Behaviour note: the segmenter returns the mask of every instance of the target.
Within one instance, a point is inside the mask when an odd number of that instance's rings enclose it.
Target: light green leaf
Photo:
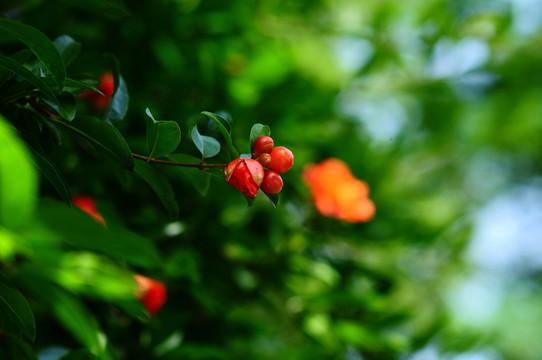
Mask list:
[[[178,124],[173,121],[156,121],[147,107],[146,112],[150,119],[147,123],[147,129],[146,136],[149,153],[149,158],[165,156],[174,151],[179,145],[181,138],[181,130]]]
[[[0,114],[0,224],[9,228],[13,228],[21,226],[29,221],[34,209],[37,195],[38,178],[29,153],[22,141],[18,138],[14,130]]]
[[[93,117],[79,117],[70,122],[58,119],[50,118],[48,120],[66,127],[87,139],[90,142],[105,152],[108,156],[117,161],[129,169],[133,169],[134,163],[131,151],[123,136],[116,128],[100,119]]]
[[[211,112],[204,111],[200,113],[206,116],[214,122],[224,137],[225,140],[230,151],[231,157],[233,159],[239,158],[239,154],[237,150],[233,145],[231,134],[231,130],[230,123],[225,119],[219,115]]]
[[[196,126],[194,126],[191,132],[191,136],[192,140],[202,155],[203,158],[207,158],[212,157],[216,155],[220,152],[220,144],[217,140],[213,138],[208,136],[204,136],[200,134]]]
[[[0,18],[0,30],[8,33],[12,35],[29,47],[29,48],[37,57],[55,80],[59,91],[63,88],[66,75],[66,70],[61,56],[54,43],[50,40],[40,31],[32,27],[19,22],[3,18]]]
[[[34,316],[26,299],[17,289],[8,286],[0,282],[0,306],[6,313],[11,323],[15,326],[32,341],[34,341],[36,334],[36,328]]]
[[[172,219],[177,218],[178,214],[178,205],[175,199],[175,194],[173,188],[167,178],[158,172],[149,164],[143,161],[137,161],[135,164],[135,172],[145,180],[157,195],[168,212]]]

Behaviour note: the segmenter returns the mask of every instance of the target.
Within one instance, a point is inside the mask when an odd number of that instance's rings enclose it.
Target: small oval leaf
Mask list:
[[[147,123],[147,128],[146,137],[149,154],[149,158],[165,156],[173,152],[179,145],[181,138],[181,130],[178,124],[173,121],[156,121],[147,107],[146,112],[150,119]]]
[[[213,138],[208,136],[204,136],[200,134],[196,126],[194,126],[191,132],[191,136],[192,140],[202,155],[203,158],[207,158],[212,157],[216,155],[220,152],[220,144],[217,140]]]

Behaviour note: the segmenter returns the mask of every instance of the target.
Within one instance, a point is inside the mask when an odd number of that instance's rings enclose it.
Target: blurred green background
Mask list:
[[[204,195],[198,171],[154,167],[173,188],[178,211],[168,211],[146,182],[85,150],[76,140],[67,138],[60,146],[48,146],[49,155],[66,179],[72,194],[91,194],[103,216],[154,242],[163,261],[153,270],[132,268],[167,283],[169,299],[157,317],[149,321],[135,320],[109,304],[110,291],[100,288],[98,279],[82,291],[67,280],[60,283],[86,307],[119,359],[269,359],[532,360],[542,357],[541,327],[542,211],[542,2],[538,0],[454,1],[432,0],[392,1],[369,0],[305,1],[208,1],[190,0],[86,1],[1,1],[0,11],[4,16],[31,25],[53,39],[66,33],[82,44],[81,54],[68,69],[68,75],[96,76],[110,70],[104,52],[116,55],[131,98],[127,118],[117,126],[134,152],[145,154],[145,108],[150,108],[157,119],[176,120],[184,131],[180,152],[196,155],[196,149],[186,138],[188,124],[202,111],[213,111],[232,119],[233,140],[242,153],[250,152],[249,132],[254,122],[270,125],[275,144],[289,147],[295,155],[295,167],[283,176],[285,184],[277,210],[260,194],[251,208],[237,191],[215,177]],[[347,162],[355,176],[368,182],[377,211],[372,222],[350,225],[317,214],[301,174],[305,166],[333,156]],[[37,321],[37,337],[31,347],[41,360],[54,359],[86,343],[72,327],[65,330],[50,313],[41,296],[26,294]],[[41,178],[38,197],[59,199],[54,189]],[[199,124],[208,135],[218,134],[202,117]],[[24,284],[20,270],[8,274],[16,284]],[[20,266],[15,262],[4,262],[4,271]],[[73,263],[89,260],[82,255],[74,255]],[[82,101],[78,110],[92,112]]]

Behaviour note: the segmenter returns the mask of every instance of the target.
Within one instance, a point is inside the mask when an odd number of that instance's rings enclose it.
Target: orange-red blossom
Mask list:
[[[134,275],[135,280],[138,284],[138,290],[136,294],[137,297],[140,301],[154,317],[158,312],[165,303],[167,299],[167,293],[165,284],[159,281],[140,275]]]
[[[104,225],[105,225],[105,221],[102,215],[98,211],[95,203],[92,197],[86,196],[73,196],[72,199],[72,204],[85,212],[94,218],[94,220]]]
[[[314,165],[310,165],[305,168],[303,172],[304,179],[310,188],[315,205],[320,214],[324,216],[337,218],[346,222],[365,222],[371,220],[375,213],[375,207],[373,202],[368,198],[369,188],[366,183],[354,177],[351,172],[349,167],[341,159],[331,158]]]

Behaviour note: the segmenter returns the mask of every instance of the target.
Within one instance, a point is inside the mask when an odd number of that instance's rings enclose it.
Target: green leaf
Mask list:
[[[70,122],[58,119],[50,118],[49,121],[62,125],[82,136],[102,150],[110,157],[131,170],[134,166],[134,162],[130,148],[121,134],[116,128],[100,119],[93,117],[79,117]]]
[[[178,205],[175,199],[175,194],[173,188],[167,178],[158,172],[149,164],[143,161],[137,161],[135,164],[135,171],[139,176],[145,180],[158,196],[165,208],[173,219],[177,218],[178,214]]]
[[[40,90],[51,100],[55,102],[58,102],[57,98],[49,86],[41,79],[37,77],[29,70],[15,60],[11,58],[4,55],[0,54],[0,66],[16,74],[29,82]]]
[[[254,148],[253,150],[255,140],[259,137],[262,136],[269,136],[271,135],[271,131],[269,126],[258,123],[257,123],[252,126],[250,133],[251,154],[252,153],[253,153]]]
[[[225,140],[230,151],[231,157],[233,159],[239,158],[239,154],[237,150],[233,145],[231,135],[231,130],[230,123],[225,119],[219,115],[211,112],[204,111],[200,113],[206,116],[214,122],[217,126],[224,137]]]
[[[52,108],[66,120],[71,121],[75,118],[76,112],[76,102],[75,98],[71,93],[67,92],[63,92],[59,94],[57,102],[53,102],[47,99],[43,99],[46,104],[47,104]]]
[[[67,78],[65,84],[64,91],[70,92],[75,94],[87,91],[92,91],[96,92],[101,95],[105,95],[102,92],[93,85],[89,83],[83,81]]]
[[[108,223],[106,227],[94,220],[91,216],[76,208],[71,208],[61,203],[50,201],[42,201],[39,205],[37,213],[39,219],[45,222],[51,230],[60,236],[63,242],[77,249],[93,251],[105,254],[115,259],[139,266],[149,268],[160,266],[160,258],[157,251],[152,242],[113,223]]]
[[[73,79],[69,78],[66,78],[65,85],[63,91],[76,94],[87,91],[92,91],[96,92],[101,95],[105,95],[91,83]],[[51,78],[42,78],[43,82],[50,86],[54,86],[54,80]],[[95,82],[96,86],[99,82]],[[87,81],[93,81],[88,79]]]
[[[207,171],[203,171],[199,169],[195,168],[183,167],[176,167],[170,166],[163,170],[168,176],[172,177],[181,175],[192,183],[196,189],[202,196],[206,195],[209,189],[210,185],[211,174]],[[200,159],[186,154],[171,154],[167,156],[168,160],[176,162],[189,163],[198,164]],[[223,178],[223,175],[221,174],[220,178]]]
[[[63,356],[58,360],[98,360],[98,358],[87,350],[85,349],[77,349],[79,350],[74,350]]]
[[[63,88],[66,75],[66,70],[61,56],[54,43],[50,40],[40,31],[30,26],[11,20],[3,18],[0,18],[0,29],[12,35],[29,47],[29,48],[37,57],[55,80],[59,91]]]
[[[87,347],[89,351],[96,355],[102,354],[105,350],[100,341],[100,329],[94,317],[77,298],[65,292],[59,290],[51,286],[45,294],[43,300],[48,302],[52,309],[55,315],[69,332],[83,345]]]
[[[213,138],[208,136],[204,136],[200,134],[196,126],[194,126],[191,132],[191,138],[194,143],[202,155],[203,158],[207,158],[212,157],[216,155],[220,152],[220,144],[217,140]]]
[[[112,94],[111,102],[105,116],[105,121],[111,124],[115,124],[123,120],[128,110],[129,104],[129,96],[127,87],[122,76],[119,76],[118,88],[115,82],[116,89],[113,95]]]
[[[28,150],[5,119],[0,114],[0,221],[0,225],[12,228],[21,226],[25,224],[29,221],[34,209],[38,190],[38,178],[30,156]]]
[[[16,289],[8,286],[0,282],[0,307],[6,312],[10,322],[14,325],[32,341],[34,341],[36,334],[36,326],[34,317],[26,298]]]
[[[28,61],[32,56],[33,54],[30,50],[26,49],[21,51],[20,51],[10,56],[10,58],[14,60],[21,65]],[[15,74],[11,71],[5,68],[0,68],[0,86],[1,86]]]
[[[275,209],[276,209],[279,201],[279,194],[269,194],[264,192],[264,193],[270,201]]]
[[[80,52],[82,47],[80,43],[76,41],[68,35],[63,35],[58,37],[53,41],[60,54],[64,63],[66,67],[78,56]]]
[[[69,205],[71,204],[71,193],[66,181],[63,176],[54,163],[49,160],[45,155],[33,148],[32,147],[32,151],[35,165],[42,174],[50,183],[55,189],[58,193],[64,202]]]
[[[149,153],[149,158],[164,156],[169,154],[177,148],[181,139],[181,130],[178,124],[173,121],[156,121],[147,107],[146,112],[150,119],[147,123],[147,129],[146,136]]]

